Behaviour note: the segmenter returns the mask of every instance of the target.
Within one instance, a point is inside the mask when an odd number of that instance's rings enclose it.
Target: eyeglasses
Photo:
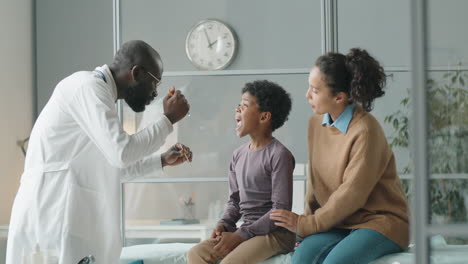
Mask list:
[[[157,88],[162,82],[161,80],[156,77],[151,73],[148,71],[145,72],[147,73],[153,78],[156,80],[156,85],[155,83],[154,88]]]

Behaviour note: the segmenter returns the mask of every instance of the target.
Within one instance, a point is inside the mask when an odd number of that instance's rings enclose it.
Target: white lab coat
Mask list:
[[[56,87],[52,96],[35,123],[29,142],[24,172],[21,178],[21,184],[14,202],[8,235],[6,264],[19,264],[24,251],[28,254],[38,242],[41,249],[57,250],[60,264],[75,264],[83,257],[91,254],[95,256],[96,263],[109,264],[118,263],[122,246],[120,226],[120,182],[126,179],[155,175],[162,170],[160,155],[154,154],[163,143],[167,135],[172,132],[173,126],[164,115],[154,123],[134,135],[129,135],[124,131],[118,119],[115,103],[117,96],[116,86],[108,66],[95,68],[104,73],[106,81],[96,72],[77,72],[61,81]]]

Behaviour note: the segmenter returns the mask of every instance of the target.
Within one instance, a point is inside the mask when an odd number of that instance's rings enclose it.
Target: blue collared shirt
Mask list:
[[[335,127],[340,131],[346,135],[347,131],[349,125],[351,121],[355,110],[356,104],[350,104],[352,105],[348,105],[338,118],[332,123],[330,123],[332,119],[329,113],[324,114],[322,125],[327,125],[331,127]]]

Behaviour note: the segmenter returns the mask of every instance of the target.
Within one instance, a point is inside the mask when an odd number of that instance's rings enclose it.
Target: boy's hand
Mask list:
[[[273,209],[270,215],[270,219],[274,221],[275,221],[274,225],[278,226],[283,227],[294,233],[296,233],[297,229],[297,223],[299,216],[291,211],[279,209]]]
[[[218,224],[213,230],[213,231],[210,237],[213,239],[216,239],[218,242],[220,239],[221,233],[226,231],[224,227],[224,225],[220,224]]]
[[[215,254],[216,255],[223,258],[227,255],[233,250],[240,244],[244,241],[244,239],[238,235],[234,233],[230,232],[222,232],[221,234],[221,238],[220,240],[214,248]]]
[[[192,153],[190,149],[186,146],[182,144],[178,143],[177,143],[166,151],[166,152],[161,155],[161,162],[163,167],[168,165],[173,166],[178,165],[184,162],[191,162],[192,160]]]

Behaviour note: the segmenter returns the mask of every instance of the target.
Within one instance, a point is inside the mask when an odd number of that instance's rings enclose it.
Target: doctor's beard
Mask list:
[[[135,85],[131,85],[127,88],[126,95],[124,99],[125,101],[131,109],[135,112],[143,112],[145,109],[148,98],[145,93],[145,90],[142,84],[136,84]]]

